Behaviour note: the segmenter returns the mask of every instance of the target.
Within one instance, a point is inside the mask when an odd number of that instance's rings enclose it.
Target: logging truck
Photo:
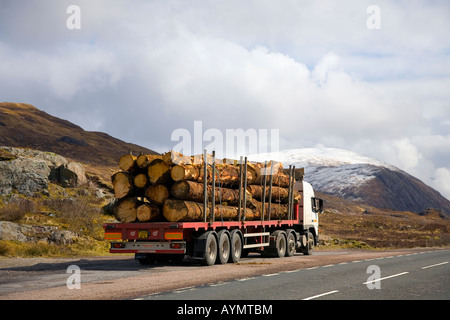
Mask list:
[[[197,182],[183,184],[183,188],[191,190],[189,200],[167,198],[161,208],[165,218],[145,222],[137,220],[136,214],[127,222],[104,223],[105,239],[110,240],[110,253],[132,253],[141,264],[189,259],[198,261],[204,265],[235,263],[253,251],[269,257],[290,257],[297,253],[310,255],[319,241],[318,216],[323,210],[323,201],[315,196],[313,187],[303,179],[304,170],[291,166],[287,169],[280,170],[278,177],[287,176],[287,184],[282,188],[276,173],[263,174],[259,180],[259,188],[254,187],[263,195],[259,197],[250,189],[252,176],[248,172],[252,166],[246,158],[233,167],[237,169],[237,177],[234,182],[236,189],[226,188],[230,169],[230,165],[215,164],[214,154],[212,163],[198,166]],[[187,194],[176,190],[177,186],[191,176],[193,165],[183,165],[186,175],[171,182],[171,195]],[[226,198],[227,192],[236,196],[236,206],[224,202],[223,196],[230,201],[230,196]],[[203,194],[202,201],[191,201],[195,190]],[[280,200],[285,190],[285,201]],[[174,166],[169,166],[175,173]]]

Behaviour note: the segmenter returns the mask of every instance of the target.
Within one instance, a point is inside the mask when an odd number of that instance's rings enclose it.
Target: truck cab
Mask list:
[[[315,197],[314,188],[307,182],[302,180],[298,182],[297,186],[302,196],[302,200],[299,204],[299,219],[300,225],[303,229],[302,232],[305,237],[302,241],[308,243],[302,246],[301,251],[305,254],[311,254],[312,249],[318,244],[319,240],[319,231],[318,227],[319,223],[319,213],[323,213],[323,200],[319,198]]]

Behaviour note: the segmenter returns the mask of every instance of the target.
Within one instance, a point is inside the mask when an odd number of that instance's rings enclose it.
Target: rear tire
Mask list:
[[[228,261],[230,257],[231,247],[229,234],[227,231],[223,230],[219,232],[218,233],[218,246],[216,263],[221,264],[226,264]]]
[[[232,231],[230,235],[231,243],[231,249],[229,258],[229,262],[232,263],[236,263],[240,260],[242,252],[242,242],[241,237],[238,231],[234,230],[235,231]]]
[[[296,252],[296,242],[295,237],[293,232],[289,232],[287,236],[286,251],[286,257],[293,257]]]
[[[283,231],[279,230],[272,232],[271,237],[272,237],[276,238],[275,239],[271,244],[270,246],[265,248],[264,251],[264,256],[271,257],[276,257],[280,258],[285,256],[286,252],[286,233]]]
[[[303,254],[306,255],[310,255],[313,253],[314,245],[314,237],[312,233],[310,232],[308,232],[307,237],[307,242],[306,246],[302,249]]]
[[[218,249],[217,251],[217,241],[215,236],[212,232],[208,232],[206,239],[205,251],[204,258],[202,262],[203,265],[210,266],[214,265],[216,261]]]
[[[278,257],[280,258],[285,256],[286,252],[286,240],[285,233],[281,231],[277,234],[276,243],[276,257]]]

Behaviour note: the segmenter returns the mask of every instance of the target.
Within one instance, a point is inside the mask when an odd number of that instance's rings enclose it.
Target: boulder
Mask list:
[[[58,173],[57,174],[57,181],[64,187],[76,187],[82,184],[87,183],[87,180],[84,168],[80,163],[74,162],[70,162],[62,165],[57,168]]]
[[[49,177],[51,170],[46,161],[24,158],[19,158],[9,161],[0,161],[0,194],[10,194],[13,190],[17,190],[18,192],[27,196],[31,196],[35,192],[48,188]]]
[[[71,231],[67,230],[57,230],[59,231],[54,231],[49,239],[51,241],[57,244],[61,244],[68,245],[72,244],[73,241],[77,239],[76,234]]]
[[[50,226],[39,226],[20,224],[7,221],[0,221],[0,240],[10,241],[29,242],[48,241],[57,244],[69,245],[78,238],[75,233],[71,231],[67,230],[58,230],[58,227]]]
[[[63,157],[49,152],[45,152],[29,149],[6,147],[0,147],[0,149],[9,155],[7,158],[0,158],[0,194],[9,194],[14,190],[27,196],[32,196],[33,193],[48,190],[48,184],[50,181],[61,184],[64,187],[75,187],[87,183],[87,179],[83,165],[77,162],[70,162]]]
[[[30,238],[25,235],[25,234],[29,234],[32,230],[30,226],[23,225],[11,222],[5,221],[0,221],[0,240],[15,241],[25,242],[30,241]]]

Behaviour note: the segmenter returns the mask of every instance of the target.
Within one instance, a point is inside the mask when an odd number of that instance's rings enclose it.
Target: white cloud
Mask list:
[[[440,192],[444,196],[448,199],[450,199],[450,170],[447,168],[437,168],[432,177],[432,182],[430,185]]]
[[[120,68],[114,55],[94,46],[78,45],[72,45],[62,46],[52,53],[45,53],[33,51],[17,51],[0,42],[0,61],[9,61],[0,67],[1,74],[0,78],[6,84],[5,87],[26,87],[31,85],[33,87],[44,88],[45,94],[49,94],[55,98],[68,101],[76,94],[82,91],[95,91],[108,86],[113,86],[120,79]]]
[[[407,170],[411,169],[417,166],[422,157],[418,150],[416,146],[412,144],[408,138],[402,138],[404,139],[394,140],[392,143],[397,152],[398,161],[400,165],[398,166]]]
[[[298,2],[294,1],[192,1],[134,2],[133,6],[121,1],[78,1],[81,11],[81,30],[71,32],[66,28],[67,6],[72,3],[68,1],[34,1],[0,3],[0,61],[9,62],[0,64],[0,94],[6,101],[27,101],[57,116],[68,118],[87,129],[103,130],[119,138],[163,151],[171,147],[170,134],[177,128],[192,129],[194,120],[202,120],[204,129],[263,128],[280,130],[280,149],[319,145],[348,149],[392,163],[437,187],[450,198],[444,182],[449,166],[450,135],[448,121],[450,117],[450,61],[448,36],[450,7],[446,2],[379,2],[382,30],[368,30],[366,9],[373,1],[350,0],[343,2],[327,0]]]

